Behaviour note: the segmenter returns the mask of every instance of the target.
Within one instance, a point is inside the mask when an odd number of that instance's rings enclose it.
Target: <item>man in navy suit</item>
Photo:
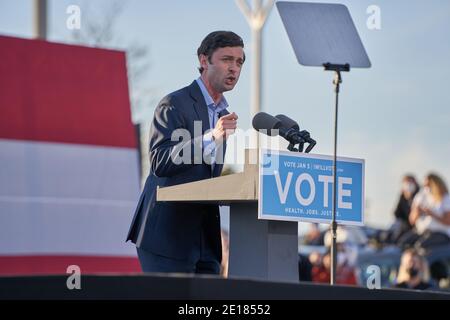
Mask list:
[[[156,202],[156,186],[165,187],[219,176],[222,170],[227,138],[236,128],[238,115],[227,111],[228,104],[222,93],[232,90],[237,83],[245,58],[243,41],[237,34],[227,31],[215,31],[206,36],[197,51],[200,66],[199,71],[201,76],[189,85],[164,97],[156,108],[150,130],[150,148],[149,152],[150,172],[137,206],[127,239],[136,244],[139,259],[144,272],[171,272],[219,274],[222,255],[219,209],[217,205],[169,202]]]

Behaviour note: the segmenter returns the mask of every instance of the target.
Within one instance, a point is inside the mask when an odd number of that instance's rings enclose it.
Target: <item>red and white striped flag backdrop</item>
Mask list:
[[[82,273],[105,272],[140,272],[133,245],[124,242],[139,193],[138,154],[134,127],[131,120],[125,54],[117,51],[51,43],[38,40],[29,40],[0,36],[0,275],[65,273],[68,265],[79,265]]]

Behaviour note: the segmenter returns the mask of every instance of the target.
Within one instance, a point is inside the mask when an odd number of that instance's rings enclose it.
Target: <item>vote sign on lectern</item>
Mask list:
[[[260,149],[259,176],[259,196],[258,215],[259,219],[293,221],[302,221],[324,223],[330,223],[332,219],[332,203],[333,199],[332,192],[333,183],[332,168],[332,157],[330,156]],[[352,225],[364,225],[364,170],[365,164],[363,159],[338,157],[337,161],[336,212],[336,221],[341,224]]]

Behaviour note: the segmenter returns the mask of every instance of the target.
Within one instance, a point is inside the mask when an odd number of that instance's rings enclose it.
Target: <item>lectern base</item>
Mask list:
[[[265,220],[258,220],[257,215],[258,206],[256,202],[231,203],[230,208],[230,229],[229,242],[230,248],[228,273],[230,277],[239,277],[254,278],[262,280],[281,281],[299,281],[298,268],[298,223],[294,222]]]

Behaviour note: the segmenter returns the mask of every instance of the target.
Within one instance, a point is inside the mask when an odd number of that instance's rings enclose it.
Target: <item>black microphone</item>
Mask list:
[[[294,120],[282,114],[278,114],[280,115],[276,115],[275,118],[279,119],[284,127],[291,128],[297,131],[301,130],[300,129],[298,123]]]
[[[300,129],[298,123],[294,120],[282,114],[281,114],[274,116],[282,122],[282,126],[295,130],[297,134]],[[295,143],[291,142],[290,143],[288,147],[289,152],[290,151],[297,152],[303,152],[304,144],[306,142],[302,137],[303,141],[301,143],[300,141],[298,148],[295,148]]]
[[[275,136],[277,135],[275,130],[279,130],[281,126],[281,121],[278,119],[264,112],[259,112],[253,117],[252,124],[254,129],[258,131],[261,131],[267,135],[271,136]]]
[[[300,128],[297,122],[294,120],[285,115],[281,114],[274,116],[282,122],[282,126],[294,129],[294,130],[298,131],[298,134],[307,142],[316,144],[316,141],[310,137],[310,133],[308,131],[304,130],[300,131]]]
[[[282,121],[264,112],[259,112],[253,117],[252,124],[255,130],[259,131],[263,130],[262,132],[270,136],[275,136],[278,129],[278,134],[284,138],[288,141],[293,144],[303,143],[306,141],[298,135],[296,130],[292,128],[285,127]]]
[[[281,121],[282,126],[288,127],[293,129],[297,131],[297,134],[306,142],[310,145],[306,148],[305,152],[308,153],[313,149],[317,142],[312,138],[311,137],[308,131],[304,130],[300,131],[300,127],[296,121],[283,114],[279,114],[274,117]],[[303,148],[303,144],[300,144],[300,152],[302,152]]]
[[[313,148],[316,144],[316,141],[310,137],[310,133],[308,131],[304,130],[300,131],[300,128],[297,122],[294,120],[285,115],[279,114],[274,117],[278,119],[282,122],[282,126],[288,127],[293,129],[297,131],[297,134],[306,142],[310,144],[304,152],[309,153]],[[302,143],[300,146],[302,151],[303,147]]]

